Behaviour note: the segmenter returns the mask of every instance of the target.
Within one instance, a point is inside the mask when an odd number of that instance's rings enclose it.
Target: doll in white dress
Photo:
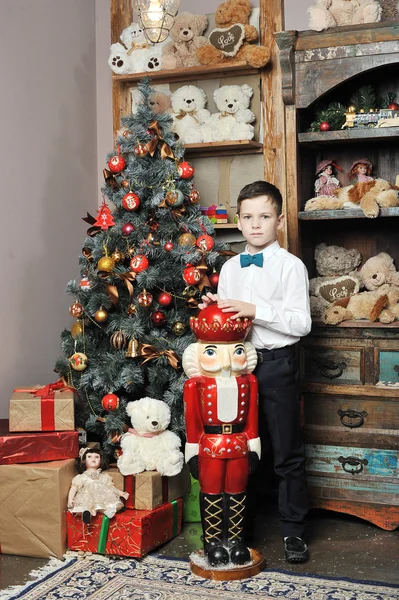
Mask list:
[[[120,498],[128,499],[129,493],[117,489],[114,485],[110,475],[102,472],[108,467],[105,455],[99,448],[82,448],[79,453],[79,458],[77,462],[79,475],[75,476],[72,482],[68,497],[68,510],[72,513],[81,513],[83,522],[87,525],[90,521],[91,516],[95,516],[99,512],[104,513],[108,518],[112,518],[119,509],[123,508],[123,503]]]

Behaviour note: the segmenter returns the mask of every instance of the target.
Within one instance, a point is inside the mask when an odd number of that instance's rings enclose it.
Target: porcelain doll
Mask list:
[[[258,435],[258,389],[256,377],[251,374],[257,363],[256,349],[248,342],[243,341],[251,326],[251,320],[246,318],[234,320],[220,310],[215,302],[199,312],[198,317],[190,318],[190,326],[198,340],[184,351],[182,362],[184,371],[189,378],[184,386],[184,399],[187,443],[185,449],[185,457],[192,476],[200,482],[200,505],[205,555],[212,568],[230,563],[241,565],[251,560],[250,552],[244,542],[244,531],[246,500],[246,488],[250,472],[256,468],[260,455],[260,439]]]
[[[374,180],[374,178],[370,176],[373,169],[373,165],[369,159],[365,158],[361,158],[354,161],[350,169],[349,174],[349,180],[353,183],[364,183],[369,182]]]
[[[112,477],[108,474],[102,472],[108,467],[105,455],[99,448],[82,448],[79,453],[79,457],[77,463],[79,474],[73,478],[68,497],[68,510],[72,513],[77,513],[82,514],[82,519],[85,524],[89,524],[91,516],[95,516],[99,512],[104,513],[108,518],[112,518],[119,509],[123,508],[123,503],[120,498],[128,499],[129,493],[117,489],[113,484]]]
[[[338,166],[331,160],[324,160],[319,163],[316,170],[316,174],[317,178],[315,182],[315,196],[326,196],[335,197],[334,193],[336,189],[341,187],[338,179],[334,176],[333,172],[333,168]]]

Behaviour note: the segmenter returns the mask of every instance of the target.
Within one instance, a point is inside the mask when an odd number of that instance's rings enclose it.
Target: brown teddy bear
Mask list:
[[[207,44],[197,50],[197,56],[200,64],[207,65],[229,62],[245,62],[255,68],[261,68],[270,61],[270,53],[266,47],[254,45],[250,47],[249,42],[255,42],[258,38],[258,33],[256,28],[248,23],[251,13],[250,0],[227,0],[218,6],[215,15],[215,21],[217,28],[210,33]]]
[[[332,210],[356,207],[360,206],[366,217],[373,218],[378,216],[380,207],[385,208],[399,206],[399,187],[391,184],[387,181],[379,178],[369,182],[363,182],[337,189],[335,192],[336,198],[325,196],[318,196],[307,201],[305,205],[305,211],[322,210]]]
[[[161,92],[156,91],[149,97],[148,104],[155,114],[171,113],[173,112],[171,106],[171,96]]]
[[[389,254],[382,252],[377,255],[372,257],[366,261],[360,270],[360,275],[365,288],[370,291],[377,291],[383,294],[387,293],[391,290],[392,286],[398,287],[399,291],[399,273],[396,269],[393,258]]]
[[[353,294],[359,291],[361,279],[356,269],[362,261],[362,257],[359,251],[355,249],[349,249],[334,245],[328,245],[321,243],[315,247],[315,255],[316,269],[319,276],[311,279],[309,283],[310,305],[311,313],[313,317],[321,317],[327,307],[337,300]]]
[[[163,64],[163,69],[173,69],[177,68],[198,66],[200,63],[197,57],[196,51],[207,43],[207,38],[202,35],[208,26],[208,18],[204,15],[198,15],[187,12],[182,12],[176,17],[175,22],[170,32],[170,36],[173,41],[165,45],[162,50]]]
[[[393,322],[395,318],[399,319],[399,306],[397,302],[399,298],[399,294],[396,295],[396,304],[394,296],[390,299],[387,294],[382,295],[377,292],[368,291],[359,293],[336,302],[328,308],[326,310],[323,316],[323,320],[326,324],[335,325],[348,320],[359,320],[364,319],[372,322],[379,321],[387,324]]]

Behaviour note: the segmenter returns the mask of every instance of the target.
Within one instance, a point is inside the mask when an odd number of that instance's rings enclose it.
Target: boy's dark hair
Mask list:
[[[108,466],[108,461],[106,456],[104,452],[97,446],[91,448],[86,448],[80,457],[76,460],[76,464],[78,472],[82,473],[86,470],[86,466],[85,462],[86,460],[87,454],[98,454],[101,460],[99,469],[100,468],[102,471],[107,469],[109,465]]]
[[[237,213],[239,216],[242,202],[243,200],[256,198],[262,196],[267,196],[275,208],[278,217],[282,214],[282,205],[283,201],[281,193],[277,187],[266,181],[262,180],[258,180],[243,187],[238,196],[237,203]]]

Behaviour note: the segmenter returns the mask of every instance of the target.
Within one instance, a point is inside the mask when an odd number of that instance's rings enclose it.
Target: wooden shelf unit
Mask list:
[[[381,138],[383,138],[395,141],[399,140],[399,127],[396,126],[390,127],[355,129],[351,129],[323,132],[307,132],[298,134],[298,140],[299,144],[316,145],[340,143],[344,141],[347,143],[360,143],[378,141],[376,142],[381,142]]]
[[[327,210],[305,211],[298,211],[298,219],[305,221],[325,220],[364,219],[368,219],[360,208],[358,209],[353,209]],[[378,219],[382,217],[399,217],[399,207],[392,208],[380,208]]]
[[[185,144],[185,155],[194,158],[209,157],[246,155],[253,154],[262,154],[263,150],[263,144],[253,140],[238,140],[236,141],[213,142],[194,144]]]

